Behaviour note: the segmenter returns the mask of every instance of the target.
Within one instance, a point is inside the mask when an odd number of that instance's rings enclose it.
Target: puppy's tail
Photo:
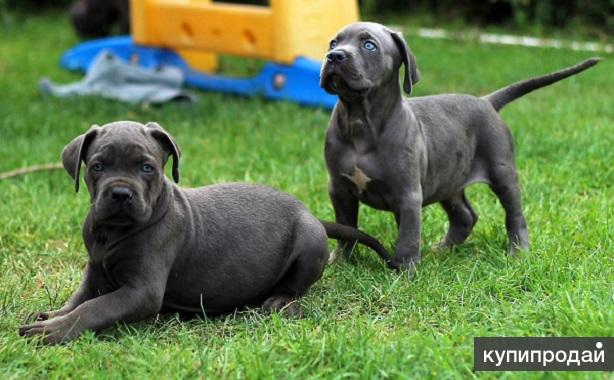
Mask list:
[[[581,72],[597,64],[602,59],[598,57],[593,57],[573,66],[539,77],[532,78],[514,83],[508,86],[491,93],[482,98],[490,102],[494,109],[498,111],[507,104],[524,95],[542,87],[547,86],[561,80]]]
[[[397,269],[398,267],[392,260],[389,253],[386,249],[377,239],[355,228],[348,226],[336,223],[320,220],[321,224],[324,226],[326,233],[329,238],[353,241],[357,241],[373,250],[383,259],[387,266],[393,269]]]

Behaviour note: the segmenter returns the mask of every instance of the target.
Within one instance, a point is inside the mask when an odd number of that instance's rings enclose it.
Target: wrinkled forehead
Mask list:
[[[374,39],[381,43],[388,42],[392,42],[390,35],[390,30],[384,26],[379,24],[367,22],[357,22],[359,23],[354,23],[346,27],[339,32],[335,38],[339,41],[347,41],[356,39],[360,40],[365,39]]]
[[[134,123],[128,124],[111,124],[103,126],[90,147],[87,154],[87,158],[103,158],[108,160],[117,161],[127,160],[131,161],[135,160],[139,160],[145,157],[150,158],[158,158],[164,156],[164,151],[156,141],[150,135],[144,126]]]

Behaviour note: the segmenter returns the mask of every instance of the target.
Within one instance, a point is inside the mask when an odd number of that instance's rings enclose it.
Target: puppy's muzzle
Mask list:
[[[342,50],[336,49],[327,53],[326,58],[328,63],[339,63],[344,61],[348,59],[349,55],[344,51]]]
[[[95,202],[95,213],[96,219],[112,224],[124,224],[136,221],[138,222],[146,220],[149,216],[150,209],[135,186],[122,182],[120,183],[113,183],[106,186],[98,198]]]
[[[133,198],[134,194],[132,190],[124,186],[115,186],[110,189],[110,196],[113,201],[119,204],[124,204],[130,202]]]

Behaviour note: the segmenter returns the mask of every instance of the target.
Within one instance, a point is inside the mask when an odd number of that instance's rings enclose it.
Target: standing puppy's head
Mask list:
[[[405,65],[405,76],[403,86],[406,93],[411,93],[412,87],[419,79],[419,74],[414,57],[401,35],[380,24],[367,22],[359,22],[350,25],[341,30],[330,43],[330,49],[325,57],[321,71],[320,80],[320,86],[331,94],[336,94],[343,98],[352,98],[387,84],[392,80],[398,81],[399,70],[401,65]]]
[[[180,152],[173,138],[158,124],[151,122],[144,125],[136,122],[120,121],[100,126],[94,125],[84,134],[73,139],[64,149],[62,153],[63,166],[74,180],[76,192],[79,188],[81,161],[85,164],[85,180],[91,197],[92,207],[91,211],[95,222],[103,224],[124,225],[147,222],[152,214],[152,208],[163,188],[164,176],[164,166],[170,156],[174,157],[172,175],[176,183],[179,179],[179,160]]]

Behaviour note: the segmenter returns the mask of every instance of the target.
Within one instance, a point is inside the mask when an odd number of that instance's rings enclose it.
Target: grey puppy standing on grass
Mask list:
[[[63,166],[73,178],[77,192],[79,187],[81,161],[86,164],[85,179],[91,198],[91,207],[83,228],[83,240],[90,256],[80,287],[63,308],[56,311],[37,313],[28,318],[29,324],[19,328],[19,334],[25,336],[42,336],[43,342],[51,344],[74,339],[85,330],[101,330],[119,322],[135,322],[155,315],[163,309],[195,313],[222,313],[246,306],[261,306],[265,311],[282,310],[292,315],[300,315],[300,307],[296,302],[321,276],[328,258],[327,235],[334,238],[356,239],[372,248],[387,261],[389,255],[377,240],[353,228],[317,220],[299,201],[289,195],[262,185],[236,184],[213,185],[194,189],[181,189],[164,176],[164,166],[169,157],[173,158],[172,175],[176,183],[179,179],[179,149],[173,138],[156,123],[115,122],[101,127],[95,126],[69,143],[62,153]]]
[[[505,209],[509,254],[529,247],[527,226],[521,206],[521,198],[511,133],[497,112],[506,104],[534,90],[578,73],[596,64],[599,59],[593,58],[571,67],[543,76],[515,83],[483,97],[458,94],[447,94],[406,99],[402,95],[399,80],[400,66],[405,65],[403,88],[408,95],[420,78],[415,59],[402,36],[380,24],[362,22],[348,25],[332,40],[322,68],[320,85],[328,92],[340,96],[334,109],[326,135],[325,158],[330,178],[329,191],[337,223],[357,227],[359,202],[394,213],[399,231],[393,265],[414,269],[420,258],[421,207],[439,202],[448,215],[450,227],[440,246],[447,247],[462,243],[469,235],[478,218],[465,194],[464,188],[475,182],[488,183]],[[346,256],[351,250],[354,242],[343,239],[338,243]]]

